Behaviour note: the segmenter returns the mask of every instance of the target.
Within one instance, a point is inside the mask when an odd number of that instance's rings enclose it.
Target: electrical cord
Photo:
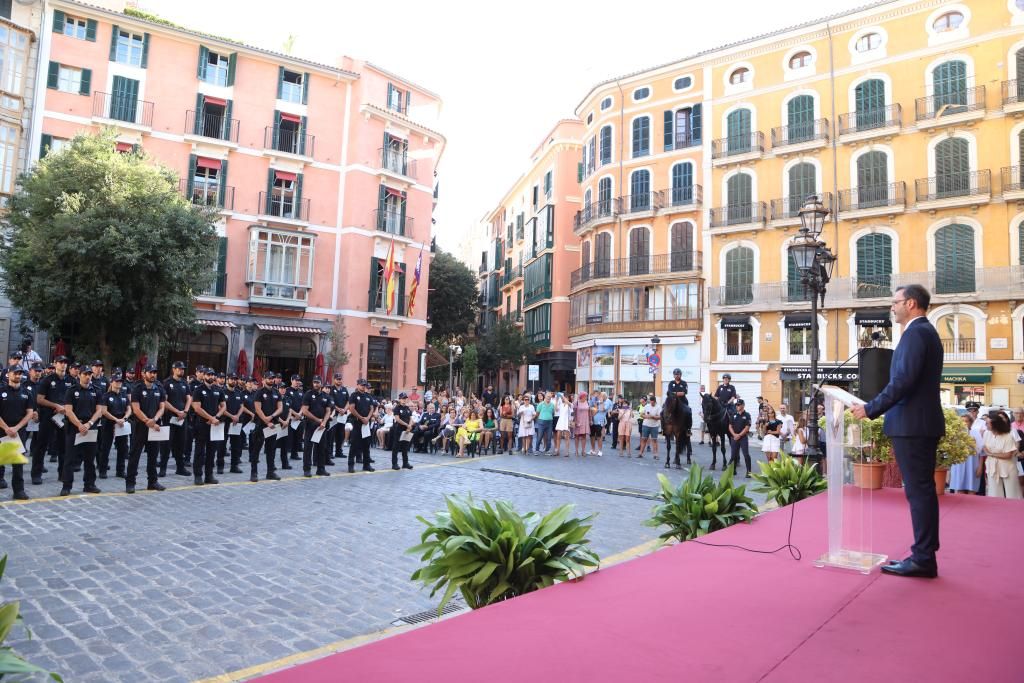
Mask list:
[[[784,550],[788,550],[792,558],[796,561],[802,560],[802,554],[798,547],[792,544],[792,531],[795,514],[795,503],[790,505],[791,509],[791,514],[787,536],[787,543],[773,550],[766,550],[754,549],[735,544],[720,544],[692,539],[690,542],[713,547],[733,548],[753,553],[762,554],[774,554]]]

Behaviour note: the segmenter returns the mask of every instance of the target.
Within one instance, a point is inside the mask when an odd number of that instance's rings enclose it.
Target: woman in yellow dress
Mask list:
[[[469,417],[457,432],[456,439],[459,446],[459,451],[456,457],[464,457],[466,445],[471,442],[475,442],[479,439],[479,435],[482,430],[482,425],[477,410],[470,410]]]

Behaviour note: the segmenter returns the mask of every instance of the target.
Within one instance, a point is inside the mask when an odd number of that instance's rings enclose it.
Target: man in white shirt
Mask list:
[[[783,452],[788,452],[787,448],[789,444],[795,429],[795,420],[793,416],[788,413],[788,407],[786,403],[781,403],[779,409],[777,419],[782,422],[782,427],[780,431],[780,438],[781,448]]]
[[[648,401],[642,410],[643,419],[641,427],[640,455],[636,456],[642,458],[646,452],[646,448],[649,441],[653,446],[653,453],[657,461],[658,447],[658,434],[661,423],[661,410],[656,404],[655,396],[652,394],[648,396]]]

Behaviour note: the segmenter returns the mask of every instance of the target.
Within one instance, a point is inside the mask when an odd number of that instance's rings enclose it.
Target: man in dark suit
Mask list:
[[[903,325],[903,333],[892,359],[889,383],[876,398],[866,404],[853,406],[852,411],[856,418],[873,418],[885,413],[884,431],[891,439],[895,456],[903,477],[905,493],[910,506],[914,536],[910,557],[901,561],[892,562],[882,567],[882,572],[902,576],[935,578],[937,574],[936,552],[939,548],[939,507],[933,476],[938,442],[945,432],[945,425],[939,392],[944,353],[938,334],[926,317],[931,294],[921,285],[912,284],[897,288],[891,306],[895,321]]]

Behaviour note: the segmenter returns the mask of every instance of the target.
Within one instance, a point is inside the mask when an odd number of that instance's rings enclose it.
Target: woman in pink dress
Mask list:
[[[572,407],[572,432],[575,438],[575,454],[580,457],[584,456],[584,451],[590,431],[590,408],[587,398],[587,392],[581,391],[578,396]]]

